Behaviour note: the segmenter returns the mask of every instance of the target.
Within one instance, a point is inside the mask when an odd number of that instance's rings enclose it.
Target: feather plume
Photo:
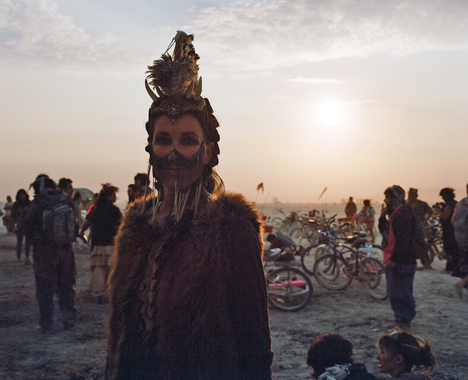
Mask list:
[[[148,66],[148,76],[151,80],[150,84],[155,88],[158,94],[170,97],[180,97],[184,96],[191,97],[194,92],[196,94],[202,91],[198,87],[198,66],[197,62],[200,57],[196,53],[192,42],[194,37],[183,32],[178,31],[168,48],[168,50],[175,44],[172,57],[166,52],[162,55],[160,59],[153,62],[153,66]]]

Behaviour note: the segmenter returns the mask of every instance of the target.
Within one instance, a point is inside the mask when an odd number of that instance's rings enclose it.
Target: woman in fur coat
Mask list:
[[[273,356],[269,328],[267,292],[262,263],[262,226],[257,209],[242,196],[222,191],[222,182],[212,169],[218,163],[219,145],[218,124],[208,100],[200,96],[201,89],[192,36],[179,31],[173,41],[175,45],[173,57],[166,54],[149,68],[151,83],[160,96],[155,95],[147,85],[147,89],[153,99],[146,128],[148,133],[148,151],[155,181],[156,197],[146,197],[132,206],[126,213],[116,240],[116,266],[110,281],[111,295],[110,335],[106,379],[170,380],[203,379],[271,379],[271,364]],[[178,87],[173,84],[180,77],[186,78],[184,84]],[[185,64],[192,77],[181,76]]]

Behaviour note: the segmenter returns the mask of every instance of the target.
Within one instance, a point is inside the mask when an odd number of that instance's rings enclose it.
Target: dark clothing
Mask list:
[[[416,253],[412,250],[411,245],[416,227],[414,221],[414,217],[412,209],[409,205],[404,205],[395,212],[392,217],[388,219],[384,216],[380,216],[378,226],[383,238],[382,241],[382,246],[384,249],[387,245],[390,225],[391,224],[393,230],[393,234],[395,238],[395,245],[390,260],[396,263],[409,264],[416,264]]]
[[[111,293],[111,312],[109,320],[110,336],[106,379],[171,380],[271,380],[271,366],[273,355],[269,328],[267,291],[262,262],[261,220],[257,210],[239,194],[222,194],[200,203],[196,217],[189,211],[179,222],[178,227],[170,230],[150,225],[147,215],[141,216],[141,201],[132,206],[126,213],[116,241],[116,266],[110,281]]]
[[[106,246],[114,244],[114,238],[117,233],[122,217],[120,209],[107,199],[102,199],[96,206],[91,209],[86,218],[91,224],[91,230],[92,246]]]
[[[432,210],[429,205],[425,202],[418,199],[414,204],[410,204],[413,210],[417,220],[420,223],[425,221],[425,218],[427,214],[432,216]]]
[[[345,213],[347,217],[351,217],[355,215],[357,211],[357,207],[355,203],[353,202],[348,202],[345,207]]]
[[[393,268],[386,267],[386,277],[387,293],[397,322],[409,324],[416,315],[416,307],[413,292],[413,286],[416,267],[416,255],[412,247],[413,242],[417,225],[412,209],[409,205],[404,205],[393,212],[388,221],[384,215],[379,218],[379,229],[383,237],[382,245],[384,248],[384,257],[385,255],[389,236],[393,233],[394,241],[394,246],[389,259],[397,265]]]
[[[26,259],[29,259],[30,249],[30,244],[29,239],[26,235],[26,239],[24,239],[26,233],[23,224],[23,218],[29,207],[30,202],[29,199],[24,202],[16,201],[13,205],[11,216],[13,224],[17,225],[16,226],[17,247],[16,248],[17,255],[17,259],[20,260],[22,251],[23,239],[25,240],[25,255]]]
[[[395,268],[386,268],[386,274],[387,294],[390,300],[391,306],[397,322],[408,323],[413,320],[416,314],[416,306],[413,294],[413,286],[416,268],[415,265],[404,264],[398,263]]]
[[[54,302],[53,296],[56,291],[59,301],[59,306],[62,313],[62,319],[63,323],[66,328],[72,327],[76,321],[78,313],[74,307],[75,299],[75,292],[74,287],[76,280],[76,275],[75,258],[71,246],[57,248],[53,248],[46,244],[44,245],[40,239],[33,246],[33,254],[36,283],[36,298],[38,302],[40,311],[40,325],[46,330],[53,330],[53,324]]]
[[[396,380],[431,380],[433,379],[429,376],[425,374],[419,374],[411,372],[406,371],[404,372],[400,372],[395,379]]]
[[[66,328],[73,327],[79,314],[74,307],[75,299],[75,292],[73,288],[76,278],[75,258],[70,244],[62,247],[52,247],[46,235],[42,231],[42,215],[45,208],[56,203],[63,194],[60,190],[47,189],[36,195],[23,219],[23,223],[33,247],[33,253],[36,284],[36,298],[39,304],[40,316],[40,324],[43,329],[49,331],[53,329],[54,325],[53,315],[54,309],[53,294],[57,291],[64,327]],[[69,196],[70,208],[73,208],[72,200]]]
[[[18,262],[19,261],[21,260],[22,247],[23,243],[23,238],[25,241],[25,256],[26,260],[29,260],[30,252],[30,244],[28,236],[26,236],[24,228],[21,225],[17,230],[16,232],[17,242],[16,250]]]
[[[348,368],[350,372],[350,374],[344,379],[347,380],[377,380],[377,378],[373,375],[367,372],[366,368],[364,364],[353,364]]]
[[[451,212],[448,218],[444,219],[440,218],[440,223],[442,227],[443,239],[443,247],[447,257],[446,270],[451,271],[457,267],[458,263],[458,244],[455,238],[455,232],[454,227],[451,222],[454,210],[457,203],[454,199],[444,204],[444,210],[447,206],[451,208]]]

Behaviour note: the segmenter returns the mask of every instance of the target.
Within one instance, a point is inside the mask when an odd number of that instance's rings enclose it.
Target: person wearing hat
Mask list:
[[[110,292],[109,344],[106,374],[106,380],[136,379],[140,380],[161,379],[170,380],[191,379],[270,380],[273,355],[269,328],[267,287],[262,263],[263,245],[263,223],[256,207],[239,194],[227,193],[214,167],[218,164],[219,144],[218,122],[208,99],[201,96],[201,81],[198,77],[198,57],[192,44],[194,36],[178,31],[168,49],[174,48],[172,56],[166,53],[148,68],[150,83],[146,82],[146,89],[153,100],[146,125],[147,149],[155,194],[137,199],[127,210],[115,241],[115,266],[109,282]]]
[[[405,192],[399,185],[394,185],[384,190],[385,200],[384,198],[385,207],[382,207],[382,211],[379,220],[379,230],[382,235],[382,244],[384,255],[384,264],[386,267],[386,272],[387,292],[395,318],[395,326],[404,329],[410,328],[410,324],[416,314],[416,307],[413,292],[413,286],[416,267],[416,254],[412,248],[412,243],[416,229],[416,221],[411,206],[405,204]]]
[[[418,199],[418,189],[410,188],[408,192],[408,203],[412,208],[415,215],[422,228],[427,227],[427,222],[432,214],[432,209],[427,203],[423,201]]]

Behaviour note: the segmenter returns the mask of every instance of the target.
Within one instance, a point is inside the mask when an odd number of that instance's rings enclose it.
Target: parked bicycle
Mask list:
[[[284,211],[279,208],[275,210],[279,212],[284,216],[283,218],[279,217],[275,217],[270,220],[272,221],[270,221],[273,226],[275,230],[279,230],[285,233],[289,233],[292,229],[299,226],[300,224],[298,221],[299,214],[295,211],[291,211],[289,215],[286,215]]]
[[[367,239],[354,236],[347,241],[348,245],[337,243],[333,246],[333,253],[324,255],[318,258],[314,265],[313,272],[316,280],[327,289],[336,290],[344,289],[350,285],[355,277],[372,297],[381,300],[387,298],[385,272],[385,268],[381,262],[375,258],[371,257],[371,253],[366,253],[359,249],[367,245]]]
[[[295,266],[300,265],[294,261],[277,261],[281,254],[280,248],[279,249],[264,250],[264,267],[267,284],[269,298],[269,302],[271,306],[283,311],[298,311],[303,309],[310,303],[313,292],[313,285],[308,275]]]
[[[423,229],[425,236],[426,243],[428,250],[426,258],[417,260],[417,269],[422,270],[430,268],[433,262],[436,257],[440,260],[446,260],[446,254],[443,248],[442,233],[441,225],[437,222]]]
[[[319,231],[320,235],[320,244],[313,244],[305,248],[301,256],[301,264],[303,269],[307,274],[312,275],[314,274],[313,270],[315,263],[319,257],[329,254],[333,254],[335,246],[340,243],[348,249],[352,249],[352,247],[344,245],[342,244],[344,243],[349,240],[349,236],[358,236],[358,233],[363,240],[367,235],[364,233],[359,233],[355,232],[344,237],[340,231],[347,231],[347,223],[344,223],[331,228]],[[383,250],[380,245],[372,244],[366,241],[364,244],[358,248],[360,253],[378,260],[383,261]]]

